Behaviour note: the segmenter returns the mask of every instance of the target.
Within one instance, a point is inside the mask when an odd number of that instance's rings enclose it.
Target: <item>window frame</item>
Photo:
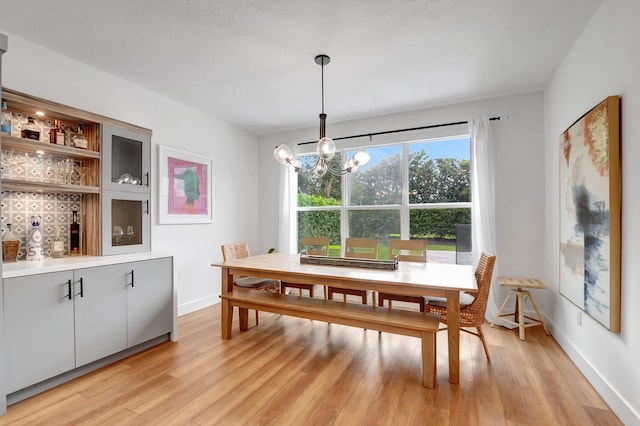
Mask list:
[[[413,144],[434,142],[458,139],[467,139],[469,143],[469,150],[471,151],[471,135],[467,132],[453,134],[434,137],[427,137],[414,140],[405,140],[379,144],[372,144],[352,146],[336,150],[336,154],[341,156],[341,165],[348,160],[348,152],[360,149],[370,150],[387,146],[400,146],[402,185],[401,204],[371,205],[349,205],[350,198],[349,187],[349,174],[342,176],[341,183],[342,197],[340,206],[297,206],[298,187],[297,183],[295,192],[296,202],[296,216],[298,212],[311,211],[340,211],[340,232],[341,244],[349,235],[349,223],[348,216],[350,211],[399,210],[400,214],[401,239],[410,239],[410,211],[418,209],[472,209],[473,199],[467,202],[419,203],[409,204],[409,146]],[[313,151],[299,153],[300,156],[310,156],[317,155]],[[293,230],[296,242],[299,240],[298,225]],[[473,168],[471,152],[469,152],[470,169]],[[470,186],[472,185],[470,176]]]

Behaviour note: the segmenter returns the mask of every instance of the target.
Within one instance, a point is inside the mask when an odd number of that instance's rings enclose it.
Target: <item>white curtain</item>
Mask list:
[[[490,121],[488,117],[468,119],[469,130],[471,137],[471,177],[472,186],[471,190],[472,202],[471,220],[472,224],[472,252],[475,265],[478,261],[483,250],[496,255],[496,262],[494,269],[490,295],[485,316],[488,322],[492,322],[497,312],[497,305],[494,298],[500,294],[497,282],[499,257],[496,252],[495,198],[494,155],[490,134]]]
[[[280,166],[280,180],[279,203],[280,209],[278,235],[277,251],[283,253],[294,254],[297,250],[297,244],[295,240],[297,225],[296,203],[297,187],[297,174],[290,172],[288,168],[284,166]]]

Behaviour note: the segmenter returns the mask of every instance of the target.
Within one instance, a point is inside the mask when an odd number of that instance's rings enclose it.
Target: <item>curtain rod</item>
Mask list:
[[[461,121],[457,122],[454,122],[438,124],[424,126],[411,128],[400,129],[385,131],[361,134],[341,137],[331,138],[335,141],[369,136],[369,137],[378,135],[389,134],[427,129],[451,126],[455,125],[468,124],[468,121]],[[310,144],[319,142],[316,140],[312,141],[302,142],[297,144],[298,146],[303,145]],[[490,117],[489,120],[492,121],[500,120],[501,118],[499,115],[494,117]]]

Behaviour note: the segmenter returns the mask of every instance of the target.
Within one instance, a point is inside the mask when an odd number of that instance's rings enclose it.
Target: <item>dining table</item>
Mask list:
[[[334,287],[368,290],[379,292],[419,296],[444,297],[447,301],[447,322],[449,383],[459,384],[460,292],[476,293],[477,287],[473,267],[469,265],[447,264],[442,263],[398,262],[396,269],[382,269],[302,263],[300,254],[270,253],[243,258],[218,262],[211,265],[221,268],[221,292],[231,292],[233,288],[233,276],[247,276],[274,279],[289,282],[308,284],[330,285]]]

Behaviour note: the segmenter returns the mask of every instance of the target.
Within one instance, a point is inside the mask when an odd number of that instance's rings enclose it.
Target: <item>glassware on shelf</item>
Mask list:
[[[27,117],[27,123],[22,125],[20,134],[22,138],[34,140],[40,141],[40,128],[34,121],[33,117]]]
[[[128,225],[126,228],[126,234],[128,238],[129,242],[129,245],[133,244],[132,243],[132,238],[134,237],[135,233],[134,227],[132,225]]]
[[[115,240],[115,246],[120,245],[120,239],[124,236],[124,232],[121,226],[117,225],[113,227],[113,236]]]

